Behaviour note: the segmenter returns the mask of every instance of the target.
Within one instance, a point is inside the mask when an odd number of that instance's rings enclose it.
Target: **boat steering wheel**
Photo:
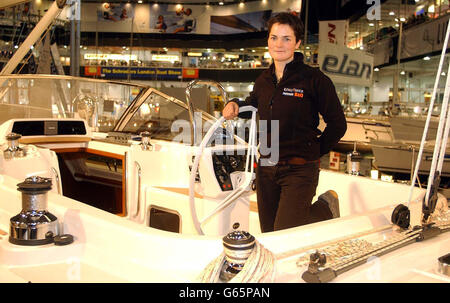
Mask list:
[[[247,147],[247,154],[244,175],[244,177],[236,188],[232,190],[230,194],[222,201],[218,204],[216,208],[200,220],[198,218],[195,205],[194,192],[194,185],[200,159],[204,149],[208,143],[211,137],[215,132],[217,128],[221,126],[225,120],[223,116],[215,122],[210,128],[203,139],[196,153],[190,176],[189,191],[189,197],[191,216],[196,230],[198,234],[203,235],[202,224],[215,215],[226,208],[244,193],[250,189],[254,174],[254,167],[253,165],[257,150],[256,141],[256,115],[257,109],[252,106],[244,106],[239,109],[239,113],[243,112],[252,111],[251,124],[249,134],[249,141]]]

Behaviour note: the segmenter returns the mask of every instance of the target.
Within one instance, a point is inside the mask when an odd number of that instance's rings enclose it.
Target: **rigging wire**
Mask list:
[[[421,142],[418,156],[417,161],[412,180],[415,180],[417,177],[421,161],[427,134],[431,118],[431,115],[436,97],[439,81],[441,74],[447,48],[449,38],[450,30],[450,26],[447,26],[447,29],[440,60],[437,73],[436,78],[434,85],[432,96],[430,103],[426,121],[425,124]],[[412,198],[415,183],[411,182],[410,192],[407,205],[408,209]]]

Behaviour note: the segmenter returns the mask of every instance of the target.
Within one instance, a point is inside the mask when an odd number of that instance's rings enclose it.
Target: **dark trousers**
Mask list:
[[[258,165],[256,173],[256,185],[258,209],[261,231],[267,232],[299,226],[330,219],[332,218],[332,214],[326,202],[319,199],[318,201],[312,204],[312,200],[316,193],[316,188],[318,184],[319,172],[319,163],[315,162],[311,162],[303,165],[287,165],[265,166]]]

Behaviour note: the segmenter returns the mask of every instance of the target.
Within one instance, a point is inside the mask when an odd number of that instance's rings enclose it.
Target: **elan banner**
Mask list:
[[[347,42],[349,22],[348,20],[328,20],[326,21],[319,21],[319,43],[328,43],[342,46],[346,46]]]
[[[373,64],[374,59],[372,55],[360,50],[354,50],[349,48],[328,43],[319,43],[319,54],[318,56],[319,66],[322,72],[329,76],[334,83],[348,84],[364,86],[370,86],[372,82]]]

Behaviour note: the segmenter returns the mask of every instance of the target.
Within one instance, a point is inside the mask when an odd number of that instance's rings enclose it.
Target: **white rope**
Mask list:
[[[250,283],[273,282],[275,277],[275,262],[276,260],[274,254],[257,241],[255,241],[255,245],[252,251],[240,272],[229,281],[229,283]],[[208,264],[199,276],[197,280],[203,283],[213,283],[224,282],[220,280],[220,272],[225,261],[225,254],[223,251],[219,256]]]

